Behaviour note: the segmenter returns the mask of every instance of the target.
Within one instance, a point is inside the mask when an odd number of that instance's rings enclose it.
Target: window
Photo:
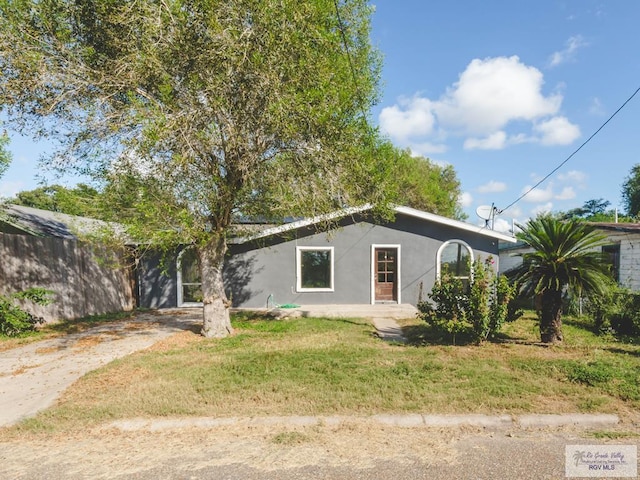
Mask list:
[[[178,258],[178,305],[191,304],[199,304],[203,302],[203,297],[201,285],[199,260],[196,252],[194,248],[187,248],[181,252]]]
[[[610,266],[610,271],[613,279],[618,283],[620,279],[620,244],[613,244],[611,245],[606,245],[602,247],[602,253],[606,255],[607,262]]]
[[[437,255],[437,278],[439,279],[443,273],[448,272],[454,277],[461,279],[465,285],[468,285],[471,275],[471,267],[473,260],[473,253],[470,247],[464,242],[457,240],[453,240],[444,243],[439,249]]]
[[[333,291],[333,247],[297,247],[297,290],[302,292],[307,291]]]

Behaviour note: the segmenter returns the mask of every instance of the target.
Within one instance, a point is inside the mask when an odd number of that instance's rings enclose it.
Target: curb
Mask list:
[[[261,417],[238,417],[216,418],[208,417],[161,419],[129,419],[116,421],[106,424],[107,428],[114,428],[125,432],[138,431],[148,431],[152,432],[190,428],[213,428],[234,425],[261,426],[293,426],[297,427],[316,426],[334,426],[361,421],[366,421],[381,425],[405,428],[446,428],[475,427],[490,430],[515,429],[558,428],[570,426],[588,429],[593,428],[613,427],[620,423],[619,416],[610,414],[534,414],[517,416],[505,415],[494,416],[478,414],[455,415],[407,414],[398,415],[390,414],[381,414],[369,416],[358,417],[350,416],[283,416]]]

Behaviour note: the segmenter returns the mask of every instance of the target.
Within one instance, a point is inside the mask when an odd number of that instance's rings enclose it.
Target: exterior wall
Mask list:
[[[504,273],[509,271],[521,265],[522,263],[522,257],[518,255],[526,252],[531,249],[527,246],[508,246],[500,250],[499,257],[500,272]]]
[[[234,307],[265,308],[270,297],[274,303],[307,305],[330,304],[370,304],[372,300],[372,245],[393,245],[399,247],[401,280],[400,285],[400,302],[415,305],[421,298],[426,299],[436,280],[436,255],[439,248],[446,240],[460,240],[466,242],[474,252],[474,258],[492,256],[498,258],[497,240],[486,236],[424,221],[398,214],[393,224],[379,225],[366,221],[345,220],[335,229],[328,233],[303,230],[288,233],[286,238],[272,238],[248,244],[230,245],[224,273],[226,292]],[[176,258],[163,266],[159,255],[146,255],[138,265],[139,306],[150,308],[168,308],[177,306],[177,293]],[[333,246],[334,264],[334,292],[296,292],[296,250],[297,246],[322,247]]]
[[[640,234],[628,232],[606,232],[608,238],[612,244],[620,243],[620,264],[619,281],[620,285],[624,286],[636,291],[640,289]]]
[[[416,304],[420,298],[426,299],[436,279],[436,252],[443,242],[450,240],[463,240],[474,250],[474,257],[498,256],[497,240],[470,232],[464,232],[454,228],[421,221],[398,215],[394,223],[386,225],[378,225],[367,222],[346,222],[339,228],[328,233],[298,232],[296,237],[268,245],[232,246],[232,255],[227,264],[225,280],[234,306],[256,308],[265,307],[270,295],[277,304],[293,303],[302,305],[325,304],[370,304],[372,297],[372,245],[398,245],[400,253],[400,303]],[[334,292],[296,292],[296,246],[334,247]]]
[[[640,290],[640,233],[620,231],[600,231],[605,234],[610,244],[620,244],[620,261],[619,284],[636,291]],[[500,271],[506,272],[522,263],[522,257],[514,255],[531,251],[530,247],[526,246],[511,248],[505,248],[500,251]]]
[[[138,264],[136,273],[137,277],[137,288],[138,306],[145,308],[171,308],[177,306],[177,275],[176,270],[177,254],[168,254],[163,257],[161,253],[152,252],[145,254]]]
[[[76,241],[56,238],[44,238],[22,235],[0,234],[0,294],[8,294],[34,287],[41,287],[54,291],[54,303],[44,307],[24,303],[24,308],[49,322],[61,319],[74,319],[96,314],[130,310],[134,308],[134,284],[131,269],[126,267],[110,267],[112,265],[125,263],[122,258],[103,252],[97,254],[88,247],[80,244]]]

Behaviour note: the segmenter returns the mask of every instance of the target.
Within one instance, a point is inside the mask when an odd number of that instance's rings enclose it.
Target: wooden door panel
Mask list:
[[[374,253],[375,271],[375,277],[374,281],[375,287],[375,301],[397,301],[397,248],[376,248]]]

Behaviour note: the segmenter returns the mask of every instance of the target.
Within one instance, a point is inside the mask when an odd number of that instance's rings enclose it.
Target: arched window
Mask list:
[[[198,256],[194,248],[186,248],[179,254],[177,262],[177,300],[178,306],[201,305],[203,300],[200,267]]]
[[[444,243],[438,250],[436,264],[436,275],[439,280],[444,272],[449,272],[452,276],[461,279],[466,285],[470,281],[471,275],[471,267],[474,261],[473,252],[469,245],[465,242],[461,240],[451,240]]]

